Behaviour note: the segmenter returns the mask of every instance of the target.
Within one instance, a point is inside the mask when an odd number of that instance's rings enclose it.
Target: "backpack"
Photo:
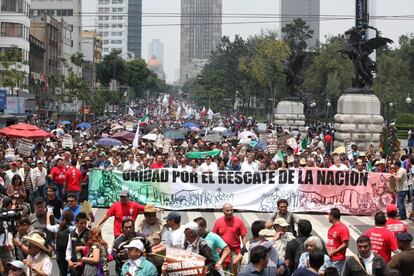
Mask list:
[[[293,265],[295,271],[298,267],[300,258],[303,253],[307,252],[305,246],[304,247],[304,242],[297,238],[294,239],[294,240],[299,246],[296,251],[295,253]]]

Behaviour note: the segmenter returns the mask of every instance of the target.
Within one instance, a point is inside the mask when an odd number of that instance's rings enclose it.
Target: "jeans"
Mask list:
[[[400,219],[402,220],[406,220],[407,219],[407,215],[404,201],[406,196],[407,196],[408,192],[409,191],[400,191],[398,192],[397,193],[397,205]]]
[[[340,275],[342,271],[344,266],[345,261],[333,261],[331,262],[334,268],[335,267],[338,271]]]

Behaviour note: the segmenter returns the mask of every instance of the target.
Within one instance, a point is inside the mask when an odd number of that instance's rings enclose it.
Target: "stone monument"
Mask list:
[[[276,125],[284,127],[289,127],[296,128],[301,132],[305,131],[305,123],[304,108],[304,104],[299,100],[290,99],[292,100],[283,100],[279,102],[276,109],[275,120]]]
[[[344,33],[347,37],[347,42],[345,48],[338,51],[352,60],[355,70],[355,75],[353,81],[353,88],[345,90],[343,95],[339,98],[337,108],[337,113],[334,118],[335,122],[334,126],[335,130],[335,147],[342,145],[349,146],[355,143],[360,150],[366,150],[372,144],[376,147],[379,145],[383,122],[383,118],[380,114],[381,105],[379,100],[370,89],[373,83],[373,73],[376,69],[376,64],[369,56],[376,49],[392,42],[392,40],[380,36],[377,29],[367,25],[362,28],[358,28],[354,27]],[[366,31],[367,27],[376,31],[376,37],[371,39],[366,39]]]

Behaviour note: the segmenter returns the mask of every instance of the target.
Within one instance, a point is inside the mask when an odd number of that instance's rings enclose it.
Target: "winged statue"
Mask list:
[[[333,54],[339,53],[338,52],[352,60],[355,70],[355,75],[353,81],[353,87],[358,88],[368,89],[373,85],[374,72],[376,72],[376,63],[368,56],[371,54],[377,49],[387,45],[387,43],[394,43],[391,39],[379,36],[379,33],[377,29],[371,26],[366,27],[372,29],[377,33],[375,37],[367,40],[365,36],[365,30],[354,27],[345,32],[347,40],[346,46]]]

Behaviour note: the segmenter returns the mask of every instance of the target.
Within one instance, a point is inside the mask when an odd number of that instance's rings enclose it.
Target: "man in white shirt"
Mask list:
[[[17,164],[16,162],[12,162],[10,165],[10,169],[6,171],[5,172],[5,177],[4,177],[6,188],[10,184],[12,179],[14,175],[19,173],[18,170]]]
[[[27,257],[23,262],[27,267],[27,275],[48,275],[46,276],[52,275],[52,270],[53,264],[49,255],[49,250],[46,246],[46,240],[42,237],[40,233],[36,232],[26,237],[26,241],[28,242],[29,246],[29,253]]]
[[[405,197],[407,196],[408,192],[407,172],[402,166],[402,162],[398,160],[394,162],[395,167],[397,168],[397,172],[392,174],[395,178],[397,181],[396,189],[397,195],[397,204],[398,208],[399,216],[401,220],[406,220],[407,218],[407,214],[404,201],[405,201]]]
[[[248,171],[253,172],[258,170],[259,169],[259,165],[257,161],[255,160],[254,159],[254,155],[252,154],[248,154],[247,159],[247,160],[242,163],[241,167],[241,171]]]
[[[204,173],[207,172],[217,172],[218,170],[217,164],[214,162],[213,161],[212,156],[207,156],[205,160],[206,161],[201,164],[199,171]]]
[[[134,156],[131,154],[129,154],[127,158],[127,161],[124,162],[123,167],[123,171],[133,171],[137,170],[141,168],[141,164],[134,160]]]
[[[177,169],[180,171],[189,171],[187,172],[191,171],[191,167],[187,165],[187,159],[183,157],[184,158],[181,158]]]
[[[33,190],[36,194],[35,197],[39,196],[43,197],[46,195],[47,171],[42,160],[38,160],[37,163],[37,167],[33,169],[32,170],[32,178]]]
[[[173,211],[168,214],[165,218],[167,227],[165,227],[162,231],[162,243],[170,247],[180,248],[184,248],[185,237],[184,232],[184,227],[180,225],[181,219],[181,215],[177,212]]]
[[[335,156],[334,157],[334,164],[329,167],[330,170],[348,170],[347,166],[341,163],[341,160],[339,156],[337,155]]]

